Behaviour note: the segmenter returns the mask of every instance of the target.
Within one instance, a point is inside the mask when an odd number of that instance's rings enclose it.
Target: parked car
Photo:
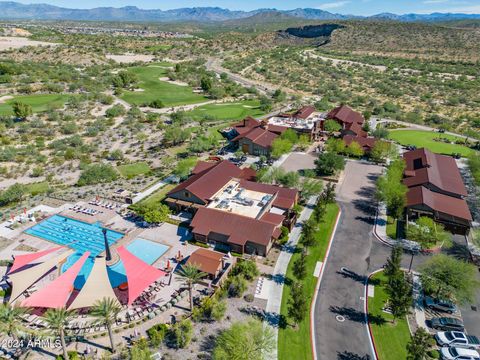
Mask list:
[[[464,327],[463,322],[459,319],[447,317],[440,317],[438,318],[432,318],[431,321],[431,327],[438,330],[449,331],[464,331]]]
[[[455,347],[445,347],[440,350],[441,356],[442,359],[447,360],[480,360],[480,356],[476,350],[467,349]]]
[[[427,296],[424,300],[426,307],[430,308],[431,309],[444,312],[451,313],[451,314],[457,311],[457,307],[452,302],[445,300],[437,299]]]
[[[471,349],[476,349],[480,348],[480,340],[476,336],[468,335],[463,332],[455,331],[448,331],[446,332],[438,332],[435,336],[437,343],[441,346],[449,346],[466,348]]]

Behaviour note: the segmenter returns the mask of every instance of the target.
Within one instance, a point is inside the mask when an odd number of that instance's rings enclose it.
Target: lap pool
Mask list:
[[[76,289],[80,289],[84,284],[93,266],[94,258],[105,250],[104,245],[103,227],[98,223],[91,224],[58,215],[55,215],[28,229],[24,232],[28,234],[59,244],[67,246],[76,252],[68,258],[62,268],[63,273],[69,268],[88,250],[92,253],[85,263],[75,281],[74,285]],[[152,264],[168,250],[168,246],[144,239],[138,238],[126,246],[127,250],[148,264]],[[107,268],[109,277],[112,287],[118,286],[126,281],[125,269],[122,262],[120,261],[115,264]],[[107,228],[107,238],[110,245],[114,244],[125,235]]]

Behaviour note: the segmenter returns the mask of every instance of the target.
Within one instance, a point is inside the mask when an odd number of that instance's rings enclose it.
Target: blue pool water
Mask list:
[[[68,270],[86,251],[90,251],[91,255],[86,261],[75,281],[74,285],[78,290],[83,286],[91,271],[95,257],[104,251],[104,239],[101,225],[98,223],[90,224],[58,215],[55,215],[25,231],[25,233],[51,241],[61,245],[65,245],[77,251],[68,258],[62,268],[62,272]],[[152,264],[168,250],[169,246],[138,238],[125,247],[133,254],[148,264]],[[125,269],[122,262],[120,261],[115,264],[107,268],[107,270],[112,287],[118,286],[126,281]],[[107,229],[107,238],[111,246],[124,236],[122,233]]]
[[[26,230],[25,233],[51,241],[61,245],[66,245],[71,248],[82,254],[87,251],[91,251],[91,256],[95,257],[105,250],[104,241],[104,237],[102,231],[103,227],[98,223],[91,224],[58,215],[55,215]],[[107,229],[107,238],[110,245],[115,243],[125,235],[122,233]]]

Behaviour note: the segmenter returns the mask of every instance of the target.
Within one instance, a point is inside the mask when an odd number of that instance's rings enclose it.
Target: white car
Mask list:
[[[441,354],[441,358],[445,360],[480,360],[480,356],[478,352],[474,350],[455,347],[444,347],[440,350]]]
[[[445,332],[438,332],[435,336],[437,343],[441,346],[449,346],[467,348],[471,349],[475,349],[480,348],[480,343],[479,339],[475,336],[468,335],[462,332],[454,331],[449,331]]]

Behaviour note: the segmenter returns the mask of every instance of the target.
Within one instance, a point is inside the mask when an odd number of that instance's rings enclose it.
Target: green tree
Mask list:
[[[185,348],[190,342],[192,338],[193,334],[193,326],[191,320],[185,319],[175,324],[168,329],[167,335],[170,345],[176,349]]]
[[[388,296],[388,303],[393,316],[394,316],[394,321],[401,318],[406,316],[409,312],[410,307],[412,303],[412,288],[405,277],[403,271],[399,271],[396,275],[390,276],[385,287],[385,291]]]
[[[430,334],[423,328],[419,327],[413,335],[407,345],[407,350],[408,354],[407,356],[407,360],[426,360],[430,359],[428,352],[432,345],[433,340]]]
[[[329,176],[334,174],[338,171],[344,170],[345,164],[345,159],[340,155],[338,155],[332,152],[326,152],[319,155],[315,162],[316,170],[319,175],[325,175]]]
[[[338,154],[342,154],[346,152],[346,147],[345,143],[342,139],[334,138],[329,138],[326,142],[326,148],[327,152],[333,152]]]
[[[308,309],[307,295],[305,293],[304,288],[302,283],[294,283],[292,287],[290,296],[287,301],[288,305],[288,316],[294,320],[295,327],[304,320]]]
[[[353,157],[361,157],[364,155],[364,151],[361,145],[356,141],[353,141],[347,146],[345,151],[347,155],[349,155]]]
[[[396,246],[391,249],[391,253],[389,258],[388,258],[386,263],[384,266],[384,274],[388,277],[386,278],[391,278],[397,276],[401,271],[401,264],[403,251],[401,247],[397,246]]]
[[[261,96],[260,99],[260,104],[259,108],[261,111],[266,113],[272,110],[272,100],[265,96]]]
[[[112,326],[121,310],[121,306],[116,299],[108,298],[104,298],[96,302],[93,307],[90,311],[90,315],[98,319],[98,322],[104,324],[107,328],[108,333],[110,342],[111,350],[114,354],[116,351],[112,330]]]
[[[200,306],[195,308],[192,313],[192,318],[196,321],[211,321],[215,320],[217,321],[221,320],[224,316],[226,311],[226,305],[225,301],[219,301],[217,296],[213,296],[211,297],[207,297],[203,299]]]
[[[270,327],[264,327],[260,321],[256,320],[250,320],[246,322],[238,322],[231,325],[231,327],[221,332],[216,341],[213,356],[213,360],[262,360],[266,359],[268,354],[275,348],[275,339]]]
[[[184,142],[188,139],[190,135],[189,131],[177,126],[169,126],[165,131],[163,137],[163,142],[167,144],[172,144],[170,145],[175,146]]]
[[[56,335],[60,337],[64,360],[68,360],[69,356],[67,352],[65,337],[65,329],[69,322],[72,318],[74,316],[74,312],[62,308],[60,309],[48,309],[43,316],[48,325],[48,329],[54,331]]]
[[[389,135],[389,131],[385,128],[383,127],[379,127],[373,131],[372,134],[375,138],[380,139],[388,139]]]
[[[108,183],[116,180],[119,176],[118,172],[109,164],[91,164],[84,169],[80,175],[77,185],[82,186],[95,184],[102,183]]]
[[[385,175],[381,176],[377,181],[377,198],[386,204],[388,214],[389,214],[397,219],[400,218],[403,212],[406,202],[407,187],[402,182],[405,163],[402,159],[397,159],[390,164]]]
[[[19,101],[15,101],[12,105],[13,110],[14,114],[17,119],[26,120],[26,119],[33,114],[32,108],[30,105],[23,103]]]
[[[329,133],[338,132],[342,129],[342,127],[338,122],[334,120],[329,119],[324,122],[324,130]]]
[[[307,256],[305,252],[302,252],[300,256],[293,264],[293,272],[295,276],[298,280],[302,280],[305,279],[306,275],[306,256]]]
[[[309,199],[312,196],[320,193],[324,184],[320,181],[315,179],[303,178],[303,179],[300,184],[300,193],[303,200]]]
[[[17,306],[13,306],[8,303],[3,303],[5,304],[0,304],[0,331],[5,334],[13,338],[17,337],[19,331],[23,328],[21,324],[22,322],[22,316],[28,313],[30,309]]]
[[[21,184],[17,183],[16,183],[0,193],[0,206],[3,206],[18,202],[20,202],[23,198],[26,192],[26,186]]]
[[[183,265],[179,272],[179,275],[184,278],[185,282],[188,287],[189,293],[190,307],[190,311],[194,310],[193,309],[193,289],[194,285],[207,275],[206,273],[199,271],[199,269],[196,265],[187,264]]]
[[[163,204],[159,204],[154,207],[147,208],[144,213],[143,217],[146,222],[150,224],[158,224],[163,222],[167,220],[170,214],[170,210],[167,206]]]
[[[476,277],[477,271],[476,266],[443,254],[439,254],[433,256],[429,259],[420,267],[421,273],[421,278],[424,289],[427,294],[433,294],[438,298],[450,299],[461,304],[467,303],[473,301],[475,292],[480,284]]]
[[[237,263],[232,270],[231,273],[233,276],[242,275],[246,280],[251,281],[257,277],[260,273],[257,266],[255,262],[250,260],[242,260],[237,262]]]
[[[292,147],[293,147],[293,143],[287,139],[284,139],[280,137],[278,137],[272,142],[271,149],[271,156],[274,158],[279,158],[283,155],[291,151]]]
[[[213,87],[213,83],[211,78],[209,77],[203,76],[200,83],[200,86],[204,92],[208,92],[207,93],[211,91]]]
[[[298,137],[297,133],[294,130],[290,129],[285,130],[280,136],[282,139],[287,140],[291,143],[295,145],[298,141]]]
[[[392,158],[396,156],[398,154],[397,153],[395,145],[390,142],[379,140],[377,140],[369,155],[372,160],[378,162],[385,162],[388,158]]]
[[[407,228],[407,239],[420,243],[423,249],[427,249],[432,247],[438,244],[443,244],[444,247],[448,248],[452,243],[452,235],[444,229],[444,226],[438,223],[434,222],[434,220],[428,217],[421,217],[413,224],[409,224]]]
[[[188,157],[190,158],[180,160],[173,171],[173,174],[183,179],[187,178],[190,174],[192,170],[197,163],[198,162],[198,158],[194,157]]]
[[[314,219],[308,219],[304,224],[302,228],[302,235],[300,239],[300,243],[306,248],[314,246],[317,244],[318,240],[315,235],[316,229],[316,228],[312,220]]]

